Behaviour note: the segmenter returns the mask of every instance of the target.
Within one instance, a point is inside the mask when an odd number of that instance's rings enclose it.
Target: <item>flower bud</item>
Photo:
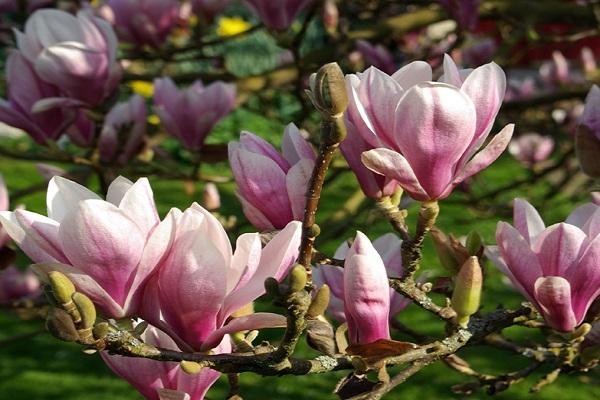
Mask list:
[[[483,248],[483,239],[477,231],[471,231],[468,235],[466,239],[466,248],[470,256],[478,256],[482,254]]]
[[[322,14],[323,22],[327,31],[331,34],[336,33],[339,21],[339,11],[335,0],[325,0],[323,7],[323,12]]]
[[[313,319],[307,321],[307,341],[309,346],[323,354],[330,356],[333,356],[336,352],[335,339],[335,335],[331,324],[323,319]]]
[[[196,375],[200,373],[203,367],[198,363],[197,362],[189,361],[182,361],[181,360],[180,365],[181,370],[187,374],[192,375]]]
[[[99,340],[105,338],[110,331],[111,329],[110,325],[106,322],[101,322],[97,324],[96,324],[93,329],[93,335],[95,339]]]
[[[53,295],[57,301],[61,304],[66,304],[70,303],[72,297],[75,292],[75,287],[68,277],[62,273],[57,271],[53,271],[48,274],[50,284],[52,289]]]
[[[74,342],[78,340],[79,336],[71,317],[66,311],[58,308],[50,308],[46,322],[46,327],[52,335],[60,340],[68,342]]]
[[[219,192],[217,187],[214,183],[210,182],[204,186],[203,193],[203,204],[206,209],[211,210],[216,210],[220,208],[221,204]]]
[[[80,322],[81,329],[89,329],[93,327],[95,323],[96,319],[96,310],[94,305],[90,298],[82,293],[77,292],[72,295],[73,300],[81,316],[81,324]]]
[[[289,286],[290,284],[290,292],[295,293],[300,291],[304,289],[307,283],[307,273],[305,268],[302,265],[298,264],[294,266],[290,273]]]
[[[331,117],[340,117],[345,111],[348,105],[348,99],[344,75],[341,69],[337,63],[329,63],[320,68],[318,72],[310,76],[310,91],[308,94],[315,107],[324,115]]]
[[[324,313],[327,308],[329,304],[331,292],[330,288],[327,284],[323,284],[317,291],[307,311],[307,316],[310,318],[315,318]]]
[[[460,265],[453,249],[447,236],[440,230],[434,227],[431,231],[431,235],[434,245],[437,254],[441,264],[447,271],[454,275],[460,270]]]
[[[583,172],[587,175],[593,178],[600,178],[600,157],[597,156],[600,154],[600,142],[592,130],[582,124],[577,130],[576,139],[576,154]]]
[[[464,328],[468,325],[469,317],[477,311],[479,307],[483,280],[482,273],[477,257],[472,256],[462,266],[455,280],[455,286],[451,302],[453,308],[457,314],[457,321],[460,326]]]

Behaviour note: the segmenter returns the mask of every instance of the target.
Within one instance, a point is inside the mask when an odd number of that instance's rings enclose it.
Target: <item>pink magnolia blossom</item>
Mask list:
[[[12,51],[8,58],[6,71],[8,87],[8,100],[0,99],[0,121],[24,131],[39,144],[45,144],[51,140],[57,140],[65,131],[75,144],[86,146],[91,143],[94,133],[94,125],[85,115],[82,111],[74,109],[46,109],[38,107],[48,98],[52,99],[60,95],[58,88],[42,80],[35,71],[33,66],[19,51]]]
[[[274,326],[285,326],[284,316],[267,313],[257,313],[229,320],[232,314],[253,301],[264,293],[264,282],[266,278],[273,277],[281,281],[298,257],[301,234],[301,223],[296,221],[290,223],[262,249],[259,233],[242,234],[237,240],[235,252],[223,227],[211,213],[197,204],[194,204],[183,213],[174,213],[176,221],[169,245],[156,272],[147,287],[142,317],[169,334],[180,346],[202,351],[210,349],[219,344],[225,334],[251,329],[257,329]]]
[[[5,212],[9,210],[9,194],[5,183],[2,175],[0,175],[0,212]],[[10,238],[8,234],[4,228],[0,224],[0,249],[6,245]]]
[[[556,84],[564,85],[570,83],[573,79],[570,72],[568,62],[563,53],[559,51],[554,51],[552,54],[552,62],[544,62],[540,67],[539,71],[542,78],[549,86],[553,86]]]
[[[365,40],[357,40],[356,45],[357,49],[361,54],[368,65],[374,66],[387,74],[393,74],[397,69],[392,54],[387,48],[380,44],[374,45]]]
[[[209,20],[211,20],[224,9],[227,7],[231,0],[192,0],[191,3],[193,12],[199,14],[203,16]]]
[[[554,140],[548,136],[543,136],[534,132],[521,135],[517,138],[512,140],[508,148],[509,153],[513,155],[516,159],[524,165],[530,167],[538,163],[547,159],[551,154],[554,148]]]
[[[168,243],[173,225],[173,213],[169,214],[161,224],[154,202],[151,188],[146,178],[139,179],[135,184],[120,176],[109,187],[106,202],[86,188],[76,183],[60,177],[54,177],[49,183],[47,195],[48,217],[24,210],[0,213],[0,221],[10,236],[33,261],[41,264],[35,267],[44,272],[55,270],[62,272],[71,279],[79,291],[89,296],[106,316],[120,318],[136,314],[146,280],[159,262]]]
[[[107,113],[104,121],[104,125],[99,138],[98,145],[100,152],[100,157],[102,161],[107,163],[115,161],[120,165],[124,165],[141,150],[145,140],[146,132],[146,122],[147,116],[145,100],[139,95],[134,95],[127,101],[116,105]]]
[[[521,293],[530,300],[541,313],[549,326],[560,331],[571,331],[582,322],[590,305],[600,293],[600,270],[598,266],[600,262],[600,207],[590,203],[579,207],[572,212],[565,222],[546,227],[538,213],[526,200],[516,199],[514,206],[514,227],[504,222],[499,222],[496,233],[498,248],[493,248],[488,252],[499,269],[508,276]]]
[[[172,30],[178,22],[180,5],[178,0],[108,0],[99,10],[99,14],[113,25],[117,33],[122,40],[133,43],[139,46],[148,45],[156,48],[161,46],[165,41]]]
[[[600,141],[600,89],[597,85],[593,85],[588,94],[585,101],[585,107],[580,119],[580,123],[584,125],[592,131]]]
[[[112,94],[119,82],[121,71],[116,59],[117,39],[110,25],[105,21],[92,15],[90,10],[80,10],[76,16],[56,9],[42,9],[33,13],[26,22],[24,33],[16,31],[18,48],[22,55],[33,65],[38,76],[47,83],[58,88],[62,97],[47,100],[45,107],[65,105],[95,106]]]
[[[598,68],[594,52],[588,47],[585,47],[581,49],[580,57],[582,65],[582,69],[585,75],[593,74],[596,70]]]
[[[300,134],[298,128],[292,123],[287,126],[284,133],[282,144],[283,155],[277,152],[275,148],[263,139],[249,132],[242,132],[239,143],[235,142],[229,144],[229,159],[233,174],[239,188],[237,194],[242,204],[245,215],[254,226],[261,230],[281,229],[292,220],[302,220],[304,212],[305,200],[305,195],[316,157],[312,148]]]
[[[344,299],[345,299],[344,284],[344,269],[340,267],[324,265],[320,265],[313,269],[313,279],[318,288],[326,283],[331,289],[330,303],[328,309],[329,313],[337,320],[342,323],[346,321]],[[389,233],[380,237],[373,242],[373,246],[381,258],[387,272],[387,277],[392,278],[397,278],[403,276],[403,269],[401,255],[401,248],[402,242],[396,235]],[[397,314],[410,304],[410,301],[396,292],[396,291],[388,287],[390,300],[389,301],[390,307],[388,318],[392,319]],[[340,259],[344,259],[348,257],[350,246],[345,242],[338,247],[333,258]]]
[[[131,384],[148,400],[161,400],[161,393],[168,391],[175,391],[183,396],[188,395],[188,400],[202,400],[208,390],[220,376],[220,372],[205,368],[197,375],[190,375],[182,371],[178,363],[170,362],[163,362],[140,358],[125,357],[117,355],[110,355],[106,352],[102,352],[101,355],[103,359],[113,372]],[[150,325],[140,337],[145,343],[169,350],[181,351],[175,342],[165,333]],[[227,353],[231,351],[230,337],[225,337],[221,344],[212,351],[216,353]]]
[[[278,31],[283,31],[290,27],[290,26],[299,13],[313,3],[315,0],[244,0],[244,2],[250,9],[254,11],[263,23],[270,29]]]
[[[379,254],[365,235],[358,231],[354,242],[347,252],[344,264],[343,278],[344,294],[344,314],[348,326],[349,340],[351,344],[367,344],[382,339],[390,339],[389,325],[390,305],[389,285],[385,266]]]
[[[418,61],[408,64],[390,76],[373,67],[363,73],[346,77],[350,100],[348,117],[365,141],[375,148],[362,154],[362,161],[372,171],[396,180],[416,200],[423,201],[443,199],[449,195],[455,186],[488,166],[499,157],[509,143],[514,126],[508,125],[481,151],[475,155],[488,136],[504,97],[506,82],[504,73],[500,67],[494,63],[487,64],[474,70],[459,70],[450,57],[446,56],[444,60],[444,74],[438,82],[432,82],[432,70],[428,63]]]
[[[232,111],[235,105],[235,96],[236,90],[234,85],[218,81],[204,86],[201,81],[197,81],[185,90],[178,90],[174,83],[169,77],[154,80],[154,102],[155,110],[160,119],[163,126],[168,133],[180,140],[187,149],[194,151],[200,150],[206,137],[213,127],[230,112]]]
[[[3,270],[0,270],[0,303],[3,303],[28,298],[32,298],[41,295],[41,286],[39,280],[31,270],[21,271],[12,265]]]

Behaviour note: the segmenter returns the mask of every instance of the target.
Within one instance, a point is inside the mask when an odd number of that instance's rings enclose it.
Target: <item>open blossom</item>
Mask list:
[[[325,283],[330,287],[331,291],[330,303],[328,309],[329,313],[337,320],[342,323],[346,321],[344,310],[344,300],[345,296],[344,287],[344,269],[340,267],[324,265],[320,265],[313,269],[313,280],[318,287]],[[375,249],[381,258],[387,272],[388,278],[397,278],[403,276],[403,270],[401,254],[401,249],[402,241],[395,235],[391,233],[382,236],[375,240],[372,244]],[[411,302],[392,289],[388,287],[390,300],[389,318],[392,318],[410,304]],[[333,258],[340,259],[344,259],[348,257],[350,246],[345,242],[338,247]]]
[[[81,105],[94,106],[100,103],[113,92],[119,82],[121,71],[116,59],[117,39],[110,25],[105,21],[92,15],[90,10],[80,10],[76,16],[56,9],[43,9],[35,12],[26,22],[24,33],[16,31],[18,48],[21,53],[34,67],[36,72],[42,80],[57,87],[62,98],[57,98],[54,105]]]
[[[242,234],[237,240],[234,253],[227,234],[217,219],[208,211],[195,203],[183,213],[175,211],[175,223],[168,250],[164,253],[161,263],[146,289],[145,302],[141,316],[170,335],[180,347],[203,351],[208,350],[219,344],[225,334],[251,329],[258,329],[273,326],[285,326],[284,316],[267,313],[257,313],[230,319],[231,315],[264,294],[264,280],[270,276],[281,281],[298,257],[301,234],[301,224],[296,221],[290,223],[262,249],[259,233]]]
[[[120,176],[109,186],[106,202],[86,188],[76,183],[60,177],[54,177],[49,183],[47,195],[48,217],[21,209],[11,212],[0,212],[0,221],[10,236],[25,253],[36,263],[43,263],[36,267],[46,272],[56,270],[66,274],[73,282],[79,291],[89,296],[106,316],[117,318],[133,315],[137,312],[143,289],[147,279],[161,258],[165,248],[168,244],[173,223],[173,215],[169,214],[161,224],[154,203],[151,187],[145,177],[134,183]]]
[[[554,148],[554,140],[548,136],[543,136],[534,132],[526,133],[511,141],[509,145],[508,150],[516,159],[524,165],[529,167],[544,160],[548,159]]]
[[[236,90],[234,85],[218,81],[205,86],[199,80],[185,90],[179,90],[169,76],[154,80],[154,102],[155,110],[160,119],[163,126],[168,133],[180,140],[187,149],[194,151],[199,150],[203,144],[206,137],[213,127],[234,108]]]
[[[32,298],[41,294],[41,287],[40,282],[33,272],[31,270],[21,271],[12,265],[3,270],[0,270],[0,303],[12,301],[27,298]]]
[[[281,229],[289,222],[293,220],[302,220],[305,206],[305,195],[316,157],[313,149],[301,135],[297,127],[292,123],[287,126],[284,133],[282,143],[282,155],[270,144],[260,137],[248,132],[242,132],[239,143],[235,142],[229,144],[229,159],[233,174],[239,189],[236,193],[242,204],[245,215],[254,226],[261,230]]]
[[[514,206],[514,227],[504,222],[499,222],[496,233],[497,248],[490,249],[489,253],[499,269],[508,276],[521,293],[530,300],[541,313],[549,326],[560,331],[571,331],[582,322],[591,304],[600,293],[600,270],[598,266],[600,262],[600,207],[590,203],[579,207],[572,212],[565,222],[546,227],[537,211],[526,200],[516,199]]]
[[[183,395],[187,394],[190,400],[202,400],[208,390],[221,374],[205,367],[199,374],[191,375],[183,372],[177,362],[163,362],[142,358],[125,357],[118,355],[111,355],[106,352],[101,352],[101,356],[110,369],[131,384],[148,400],[160,400],[160,394],[166,390],[174,391]],[[150,325],[140,337],[145,343],[169,350],[181,351],[175,342],[165,333]],[[213,349],[213,353],[227,353],[231,351],[230,338],[226,337],[218,347]]]
[[[164,43],[171,30],[175,27],[179,17],[180,5],[178,0],[108,0],[99,10],[100,15],[114,26],[117,33],[122,40],[133,43],[139,46],[147,45],[155,47],[158,47]]]
[[[414,199],[422,201],[443,199],[451,193],[454,187],[486,167],[499,157],[509,143],[514,128],[512,124],[506,126],[483,150],[476,154],[488,136],[504,97],[506,82],[504,73],[500,67],[494,63],[487,64],[474,70],[459,70],[450,57],[446,56],[444,60],[444,74],[438,82],[433,82],[431,66],[423,61],[412,62],[390,76],[372,67],[363,73],[346,77],[350,100],[348,117],[366,142],[375,148],[362,154],[363,164],[373,171],[397,181]]]
[[[104,121],[104,125],[99,138],[98,145],[100,152],[100,157],[103,162],[111,162],[116,160],[120,165],[124,165],[134,156],[138,153],[144,144],[146,133],[146,122],[147,118],[146,105],[142,96],[138,95],[134,95],[128,101],[116,104],[107,114]]]
[[[261,21],[270,29],[278,31],[283,31],[289,27],[299,13],[313,3],[314,0],[244,0],[244,3],[257,14]]]
[[[24,131],[39,144],[45,144],[50,140],[57,140],[65,131],[76,144],[84,146],[90,144],[94,134],[94,125],[85,115],[82,111],[75,109],[68,109],[64,110],[54,109],[46,110],[37,108],[46,98],[55,98],[61,95],[57,87],[42,80],[35,71],[34,67],[19,51],[12,51],[8,57],[6,71],[8,87],[8,100],[0,99],[0,121],[6,124]]]

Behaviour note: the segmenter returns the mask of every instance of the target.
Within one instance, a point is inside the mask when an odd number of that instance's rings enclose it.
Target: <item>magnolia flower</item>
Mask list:
[[[180,5],[178,0],[108,0],[99,10],[100,15],[114,26],[117,33],[124,41],[130,42],[140,46],[147,45],[158,47],[164,43],[169,33],[175,26],[178,20]]]
[[[344,276],[344,268],[325,265],[320,265],[313,269],[313,280],[318,287],[327,284],[331,290],[331,295],[328,310],[335,319],[342,323],[347,321],[344,311],[345,307]],[[402,241],[395,235],[390,233],[382,236],[375,240],[372,244],[379,255],[384,265],[387,272],[387,277],[392,278],[397,278],[403,276],[403,270],[401,254],[401,249]],[[411,303],[392,288],[388,288],[389,292],[389,300],[390,308],[388,317],[391,319]],[[350,246],[345,242],[338,247],[333,258],[340,259],[348,258]]]
[[[244,2],[250,9],[254,11],[263,23],[270,29],[278,31],[286,30],[292,23],[296,17],[301,11],[309,6],[315,0],[244,0]]]
[[[39,280],[31,270],[21,271],[12,265],[7,268],[0,271],[0,303],[3,303],[16,300],[35,297],[41,294],[40,285]]]
[[[106,201],[79,184],[60,177],[54,177],[49,183],[47,195],[48,217],[24,210],[0,212],[0,221],[10,236],[33,261],[40,264],[36,268],[43,272],[60,271],[71,279],[79,291],[89,296],[107,317],[120,318],[136,314],[146,280],[160,260],[169,240],[173,224],[173,213],[169,214],[161,224],[154,203],[151,187],[146,178],[139,179],[135,184],[122,177],[117,178],[109,187]]]
[[[178,363],[170,362],[163,362],[142,358],[125,357],[117,355],[111,355],[106,352],[101,352],[101,356],[110,369],[133,386],[148,400],[159,400],[165,391],[173,391],[182,395],[189,395],[188,400],[202,400],[208,390],[218,378],[220,373],[205,367],[199,374],[190,375],[182,371]],[[154,327],[149,326],[140,337],[145,343],[169,350],[181,351],[175,342],[165,333]],[[214,353],[227,353],[231,351],[230,337],[226,337],[218,347],[213,350]]]
[[[57,140],[65,131],[76,144],[85,146],[90,144],[94,134],[94,125],[83,112],[75,109],[62,110],[54,109],[41,109],[37,107],[47,98],[55,98],[60,95],[58,88],[42,80],[35,71],[33,66],[19,51],[12,51],[8,57],[6,71],[8,87],[8,100],[0,99],[0,121],[24,131],[39,144],[45,144],[50,140]]]
[[[367,64],[375,67],[388,74],[392,74],[397,70],[392,54],[387,48],[380,44],[374,45],[365,40],[357,40],[356,44],[357,50],[361,53]]]
[[[0,173],[0,212],[5,212],[9,210],[9,194],[5,183],[2,175]],[[5,229],[0,225],[0,249],[4,247],[10,239]]]
[[[134,95],[127,102],[119,103],[112,108],[106,115],[103,128],[100,135],[98,144],[101,160],[108,163],[116,160],[119,165],[124,165],[134,156],[138,153],[144,144],[146,133],[146,123],[147,115],[145,102],[142,96],[138,95]]]
[[[284,133],[282,144],[283,156],[270,144],[263,139],[249,132],[242,132],[239,143],[235,142],[229,144],[229,159],[234,177],[239,188],[237,194],[242,204],[245,215],[254,226],[261,230],[281,229],[289,222],[293,220],[302,220],[304,212],[305,200],[305,195],[316,157],[312,148],[301,135],[297,127],[292,123],[287,126]]]
[[[580,119],[580,123],[590,129],[600,141],[600,89],[597,85],[593,85],[588,94],[585,101],[585,107]]]
[[[598,264],[600,257],[600,207],[590,203],[579,207],[572,212],[565,222],[555,224],[547,228],[536,210],[526,200],[516,199],[514,206],[514,227],[504,222],[499,222],[496,233],[497,248],[491,248],[488,253],[498,268],[507,275],[522,294],[529,299],[540,312],[549,326],[560,331],[571,331],[582,322],[590,305],[600,293],[600,270]]]
[[[174,83],[169,77],[154,80],[154,102],[155,110],[160,119],[163,126],[169,134],[179,139],[186,148],[193,151],[199,150],[203,144],[206,137],[213,127],[235,107],[235,96],[236,90],[234,85],[218,81],[205,87],[199,80],[185,90],[178,90]]]
[[[455,186],[488,166],[499,156],[509,143],[514,126],[508,125],[480,152],[475,154],[488,136],[503,99],[506,83],[502,69],[494,63],[487,64],[472,71],[467,70],[459,71],[450,56],[444,58],[444,74],[438,82],[432,82],[432,69],[426,62],[418,61],[409,64],[390,76],[372,67],[362,74],[348,75],[346,79],[350,98],[348,117],[365,141],[375,148],[362,154],[363,163],[373,171],[397,181],[415,200],[426,201],[442,199],[448,196]]]
[[[120,68],[116,60],[117,40],[111,26],[105,21],[91,15],[91,10],[81,10],[76,17],[66,12],[53,9],[43,9],[35,12],[26,22],[24,33],[16,31],[18,48],[21,53],[35,68],[36,72],[42,80],[57,87],[63,98],[55,98],[45,104],[47,108],[63,105],[94,106],[100,103],[115,90],[120,78]]]
[[[367,344],[382,339],[390,339],[389,325],[390,307],[390,302],[388,278],[384,264],[379,254],[365,235],[358,231],[354,241],[347,253],[344,264],[343,279],[344,313],[348,328],[349,340],[351,344]]]
[[[257,329],[274,326],[285,326],[285,318],[279,315],[264,313],[257,313],[229,320],[233,313],[243,308],[264,293],[264,282],[269,276],[281,281],[298,257],[301,234],[301,224],[295,221],[290,223],[262,249],[259,233],[242,234],[237,240],[235,253],[233,252],[227,234],[222,226],[211,213],[195,203],[183,213],[175,212],[174,230],[159,267],[147,287],[144,307],[141,316],[170,335],[180,347],[203,351],[208,350],[219,344],[225,334],[250,329]]]
[[[513,155],[516,159],[524,165],[529,167],[547,159],[554,149],[554,141],[551,137],[539,135],[538,133],[531,132],[520,136],[510,142],[508,149],[509,153]]]

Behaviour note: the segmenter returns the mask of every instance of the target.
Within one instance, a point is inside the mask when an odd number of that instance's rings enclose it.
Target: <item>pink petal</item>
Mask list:
[[[266,157],[274,161],[283,171],[287,171],[290,166],[290,162],[283,157],[270,143],[258,136],[249,132],[243,131],[240,135],[240,143],[243,149],[247,150],[249,152],[258,154]]]
[[[132,181],[122,176],[118,176],[117,178],[112,181],[108,188],[106,197],[106,201],[111,203],[118,207],[128,190],[134,185]]]
[[[414,173],[412,168],[404,156],[395,151],[383,148],[379,148],[364,152],[361,157],[363,164],[369,169],[388,178],[398,181],[401,187],[405,190],[416,200],[427,200],[431,199],[430,195],[424,190]]]
[[[592,241],[577,264],[572,265],[569,269],[565,271],[564,277],[569,281],[572,291],[572,304],[576,319],[579,323],[582,321],[591,304],[600,294],[600,235]]]
[[[286,327],[286,317],[277,314],[261,312],[263,313],[256,313],[230,320],[226,325],[210,334],[202,345],[200,351],[206,351],[216,346],[223,338],[227,334],[249,330],[257,330],[267,328],[282,328]]]
[[[448,54],[444,54],[444,58],[443,63],[444,74],[440,77],[439,82],[441,82],[449,84],[459,88],[462,86],[462,80],[458,68],[452,58]]]
[[[119,204],[119,208],[125,212],[132,220],[136,222],[141,231],[147,236],[151,231],[160,221],[156,208],[151,187],[147,178],[140,178],[124,195]]]
[[[48,262],[57,262],[59,261],[45,250],[49,248],[52,249],[52,245],[49,243],[39,243],[44,239],[39,237],[35,240],[33,236],[27,234],[25,230],[21,225],[17,218],[16,213],[5,211],[0,211],[0,221],[3,229],[28,257],[35,262],[43,263]],[[54,252],[53,250],[53,255],[58,255]],[[51,228],[50,224],[47,228]]]
[[[545,224],[537,211],[530,203],[523,199],[516,198],[514,201],[513,215],[513,222],[515,227],[521,234],[531,244],[535,243],[535,239],[545,228]]]
[[[423,82],[432,81],[432,71],[431,67],[427,62],[421,61],[415,61],[406,65],[393,74],[392,77],[395,81],[399,83],[402,88],[406,90],[415,85]]]
[[[78,205],[80,201],[91,199],[100,199],[100,197],[85,187],[73,181],[57,176],[56,176],[49,181],[47,193],[47,205],[48,217],[55,220],[60,223],[66,215],[72,212]]]
[[[247,233],[239,236],[236,243],[236,249],[232,259],[231,267],[227,275],[227,295],[236,289],[245,285],[254,274],[259,265],[262,252],[262,247],[260,237],[257,233]]]
[[[284,158],[288,161],[291,166],[303,159],[316,160],[316,156],[314,151],[310,144],[302,136],[294,123],[291,123],[286,126],[282,141],[282,151]]]
[[[198,233],[207,237],[219,251],[223,257],[225,264],[223,265],[230,265],[233,251],[229,238],[225,230],[217,218],[210,212],[195,202],[194,202],[190,208],[198,212],[204,216],[204,220],[198,232]]]
[[[67,263],[68,261],[63,251],[61,243],[58,236],[60,224],[53,220],[39,214],[24,210],[16,210],[14,214],[20,226],[28,237],[39,246],[40,249],[55,259],[60,262]]]
[[[245,216],[253,226],[262,231],[274,230],[275,228],[269,220],[259,209],[255,207],[241,196],[238,191],[235,192],[236,196],[242,205],[243,211]]]
[[[306,194],[314,166],[314,161],[307,159],[302,159],[289,170],[286,176],[286,187],[294,219],[299,220],[303,219],[306,200]]]
[[[569,283],[566,279],[556,276],[550,276],[548,277],[541,277],[535,281],[535,297],[541,308],[541,311],[547,323],[555,329],[566,332],[571,331],[576,327],[577,323],[571,304],[571,288]]]
[[[544,276],[563,276],[566,271],[577,263],[581,254],[585,249],[583,247],[587,239],[585,233],[577,227],[564,223],[560,223],[549,227],[539,235],[533,248],[538,257]]]
[[[572,225],[576,226],[584,230],[584,227],[586,224],[597,210],[600,209],[596,204],[591,203],[587,203],[576,208],[568,217],[565,222]]]

